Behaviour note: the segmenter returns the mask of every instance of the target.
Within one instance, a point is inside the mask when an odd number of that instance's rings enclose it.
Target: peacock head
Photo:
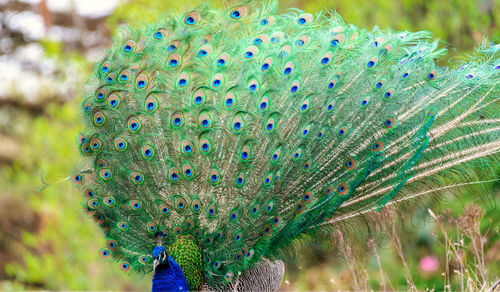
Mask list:
[[[166,249],[162,246],[156,246],[153,250],[152,256],[154,260],[153,266],[155,271],[158,266],[162,266],[164,268],[169,268],[169,256]]]
[[[167,250],[162,246],[162,242],[164,237],[164,233],[161,231],[155,233],[156,241],[157,241],[157,245],[153,250],[152,255],[154,262],[153,266],[155,270],[160,265],[165,268],[169,268],[169,256]]]

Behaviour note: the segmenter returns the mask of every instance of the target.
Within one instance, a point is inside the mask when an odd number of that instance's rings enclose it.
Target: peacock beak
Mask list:
[[[156,269],[156,268],[160,263],[161,262],[157,259],[155,259],[153,263],[153,267],[155,271]]]

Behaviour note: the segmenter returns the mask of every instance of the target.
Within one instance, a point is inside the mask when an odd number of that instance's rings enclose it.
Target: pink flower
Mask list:
[[[437,271],[439,267],[439,263],[438,259],[434,256],[425,256],[421,258],[420,261],[419,265],[422,270],[426,272],[435,272]]]

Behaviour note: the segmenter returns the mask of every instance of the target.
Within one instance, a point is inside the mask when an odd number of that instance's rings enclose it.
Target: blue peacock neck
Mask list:
[[[178,236],[174,243],[168,245],[168,250],[162,246],[162,242],[165,235],[162,231],[156,233],[157,245],[153,250],[152,256],[154,260],[154,265],[155,273],[153,277],[153,283],[152,291],[179,291],[198,290],[202,284],[203,266],[200,248],[196,245],[192,239],[184,236]]]
[[[155,260],[155,271],[152,282],[152,292],[169,291],[188,291],[187,283],[181,268],[168,254],[163,246],[157,246],[153,251],[153,257]]]

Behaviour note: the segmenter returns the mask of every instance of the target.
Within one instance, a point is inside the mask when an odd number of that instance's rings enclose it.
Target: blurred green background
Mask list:
[[[0,0],[0,114],[0,290],[150,290],[150,276],[123,274],[116,263],[99,258],[98,251],[105,243],[97,227],[82,211],[82,196],[70,186],[67,177],[80,159],[75,140],[80,129],[79,108],[83,85],[95,62],[109,45],[111,36],[119,27],[154,20],[167,10],[192,8],[202,1],[142,0],[133,1],[65,0]],[[470,208],[456,222],[451,219],[440,225],[429,214],[426,207],[415,207],[410,210],[404,220],[396,220],[394,233],[381,231],[373,253],[372,245],[343,243],[336,240],[318,240],[288,264],[283,290],[383,289],[385,284],[388,290],[427,289],[444,290],[446,283],[444,275],[448,271],[452,290],[473,289],[465,282],[470,278],[480,284],[494,282],[500,273],[499,209],[499,184],[492,183],[477,189],[469,189],[447,195],[439,205],[433,203],[432,208],[438,216],[448,207],[455,216],[462,213],[467,202],[476,202],[485,212],[481,218]],[[336,9],[347,22],[369,29],[376,25],[405,31],[429,30],[449,48],[450,56],[462,56],[473,52],[475,46],[486,38],[499,42],[500,2],[495,0],[393,0],[350,1],[332,0],[282,0],[280,4],[280,13],[293,6],[313,13],[324,9]],[[464,277],[459,265],[452,260],[446,265],[447,244],[444,233],[464,248],[456,252],[469,260],[465,265],[475,275]],[[470,247],[477,239],[481,243],[483,262],[476,263],[477,256]],[[469,233],[466,224],[469,220],[478,226]],[[411,280],[401,265],[405,259]],[[398,257],[398,238],[404,258]],[[500,166],[493,166],[500,178]],[[211,1],[215,7],[222,7],[221,3]],[[339,253],[347,254],[352,256],[338,257]]]

